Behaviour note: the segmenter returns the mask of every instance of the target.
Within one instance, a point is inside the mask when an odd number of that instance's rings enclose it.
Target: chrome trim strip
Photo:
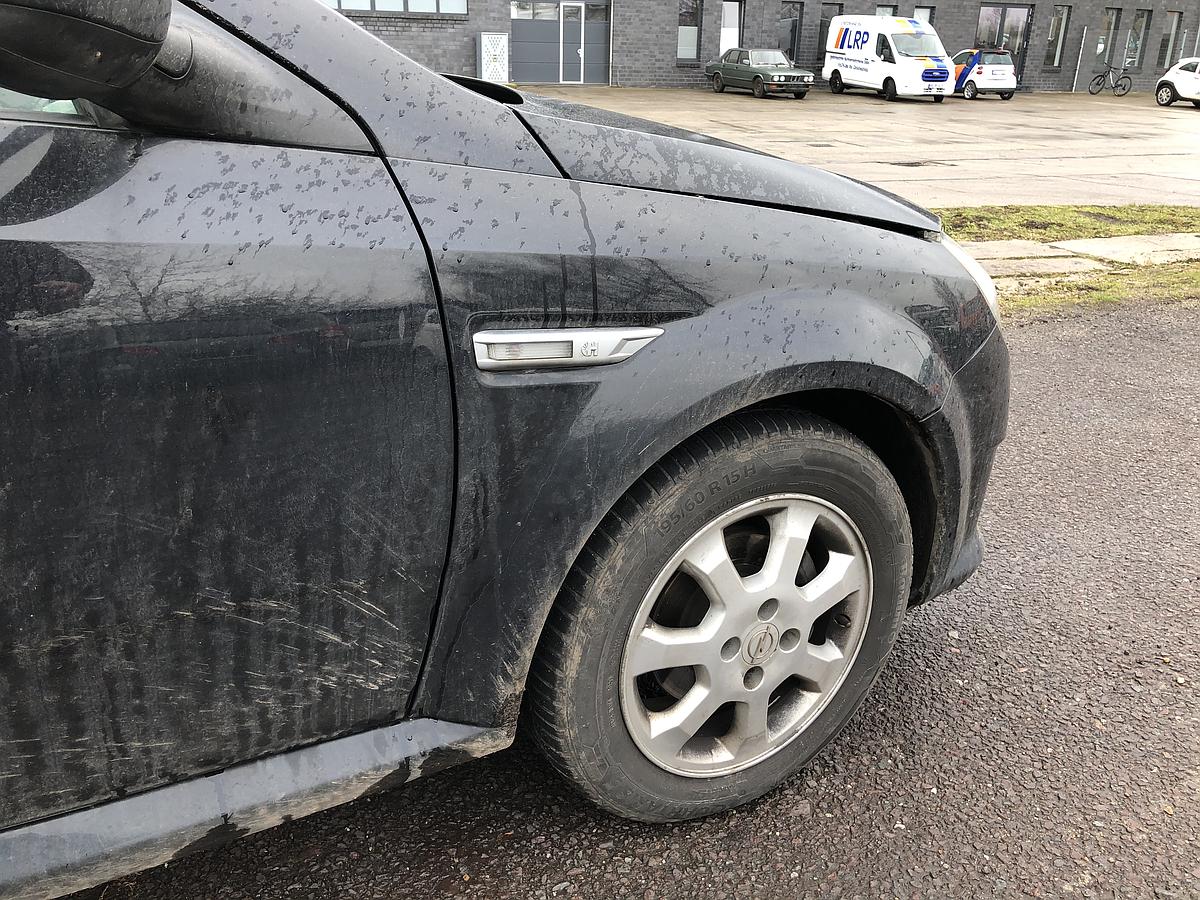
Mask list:
[[[636,354],[664,332],[662,328],[613,326],[592,328],[492,330],[478,331],[473,337],[475,359],[479,368],[484,371],[529,370],[607,365],[618,363]]]

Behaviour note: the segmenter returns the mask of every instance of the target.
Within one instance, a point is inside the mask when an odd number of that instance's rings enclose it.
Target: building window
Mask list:
[[[926,23],[933,24],[935,12],[935,7],[931,6],[916,6],[914,9],[914,14],[913,18]]]
[[[1128,34],[1124,64],[1131,67],[1140,68],[1143,61],[1145,44],[1148,37],[1151,18],[1151,9],[1137,9],[1135,13],[1132,27]]]
[[[557,21],[559,13],[559,6],[557,2],[532,2],[532,0],[516,0],[510,4],[510,18],[515,19],[531,19]]]
[[[1112,59],[1113,46],[1118,32],[1121,15],[1121,8],[1105,8],[1096,47],[1096,61],[1105,64],[1111,63]]]
[[[1183,16],[1182,12],[1172,11],[1167,13],[1168,23],[1161,40],[1157,64],[1159,69],[1165,69],[1170,67],[1176,55],[1178,38]]]
[[[803,20],[803,0],[783,0],[781,5],[778,46],[794,61],[799,59]]]
[[[679,11],[677,41],[677,59],[683,61],[699,61],[700,29],[702,13],[702,0],[679,0]]]
[[[893,17],[897,15],[897,5],[880,5],[875,6],[875,16],[886,16]]]
[[[828,36],[832,19],[843,14],[843,3],[821,3],[818,38],[819,40],[818,49],[823,61],[828,43]]]
[[[429,13],[454,14],[467,14],[467,0],[323,0],[328,6],[344,11]]]
[[[1062,53],[1069,21],[1071,7],[1067,5],[1055,5],[1049,27],[1044,63],[1048,67],[1059,67],[1061,63]]]

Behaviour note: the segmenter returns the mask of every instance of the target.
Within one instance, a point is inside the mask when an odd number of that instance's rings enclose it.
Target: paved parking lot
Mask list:
[[[764,799],[727,815],[665,828],[612,820],[576,797],[537,757],[518,749],[274,829],[91,892],[86,900],[209,900],[213,898],[426,900],[460,894],[483,898],[608,898],[978,897],[1200,898],[1200,509],[1200,370],[1194,364],[1200,333],[1198,309],[1163,303],[1078,313],[1009,329],[1014,390],[1009,439],[1001,449],[982,525],[990,552],[979,574],[961,589],[910,614],[893,659],[860,714],[806,771]]]
[[[935,207],[1010,204],[1110,204],[1153,203],[1200,204],[1200,110],[1185,102],[1166,109],[1157,107],[1150,93],[1134,93],[1122,98],[1081,94],[1022,94],[1007,103],[991,96],[973,102],[952,97],[940,106],[927,100],[885,101],[863,91],[836,96],[819,86],[804,100],[783,99],[755,100],[747,92],[616,88],[535,88],[538,92],[698,131],[803,163],[813,164],[884,187],[921,205]]]

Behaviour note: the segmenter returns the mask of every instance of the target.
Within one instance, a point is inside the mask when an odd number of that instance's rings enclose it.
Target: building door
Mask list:
[[[982,48],[1007,49],[1013,57],[1018,84],[1022,83],[1024,67],[1029,40],[1032,7],[1023,5],[999,4],[985,4],[981,6],[977,27],[976,44]]]
[[[819,59],[823,65],[830,25],[833,18],[843,14],[843,3],[821,3],[818,43],[818,49]]]
[[[560,48],[561,70],[560,82],[582,84],[584,67],[584,43],[583,39],[584,3],[562,3],[560,10]]]
[[[722,7],[722,23],[720,35],[720,53],[724,54],[727,50],[740,46],[741,41],[743,14],[743,3],[739,0],[723,0]]]

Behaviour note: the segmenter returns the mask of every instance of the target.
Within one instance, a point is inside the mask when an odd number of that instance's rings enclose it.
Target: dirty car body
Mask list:
[[[653,125],[449,81],[420,67],[316,0],[192,0],[170,3],[171,29],[151,69],[72,114],[0,108],[0,696],[0,896],[57,896],[509,745],[541,631],[582,548],[623,495],[674,448],[742,410],[772,406],[812,412],[859,436],[893,471],[912,517],[912,604],[957,586],[980,562],[979,511],[1007,406],[1007,353],[987,296],[930,214],[857,182]],[[480,333],[595,333],[650,328],[655,339],[611,365],[485,367],[476,347]],[[0,87],[32,93],[19,71],[0,56]]]

